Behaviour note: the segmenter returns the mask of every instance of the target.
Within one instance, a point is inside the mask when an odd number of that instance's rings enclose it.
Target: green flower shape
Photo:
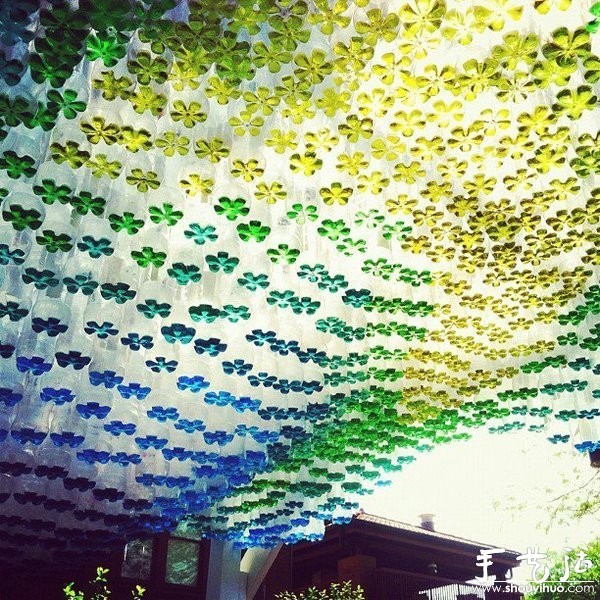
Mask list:
[[[66,234],[60,234],[48,229],[42,231],[42,235],[36,236],[36,242],[45,247],[47,252],[51,253],[55,253],[59,251],[63,252],[67,252],[71,250],[74,245],[70,236]]]
[[[126,178],[126,182],[130,185],[135,186],[138,192],[143,193],[147,192],[150,189],[156,190],[160,187],[161,183],[158,179],[158,174],[153,171],[144,172],[142,169],[136,168],[131,170],[131,172]]]
[[[91,275],[83,274],[78,274],[73,277],[67,277],[63,278],[63,282],[65,285],[68,292],[74,294],[80,291],[84,296],[90,296],[96,290],[99,285],[99,283],[91,279]]]
[[[127,37],[119,32],[111,35],[106,32],[99,32],[96,35],[92,34],[87,37],[86,42],[87,47],[86,54],[89,61],[102,60],[106,67],[112,67],[116,65],[120,59],[124,57],[126,53],[126,45]]]
[[[21,156],[17,155],[13,150],[7,150],[0,159],[0,169],[5,170],[11,179],[18,179],[22,176],[29,178],[36,174],[37,169],[34,167],[35,161],[32,157],[27,155]]]
[[[267,256],[269,257],[270,261],[276,264],[281,263],[292,264],[296,262],[300,254],[300,250],[291,248],[286,244],[279,244],[277,248],[269,249],[267,251]]]
[[[207,255],[205,258],[207,264],[210,271],[214,273],[221,271],[221,270],[226,274],[232,273],[239,263],[239,258],[235,257],[230,257],[227,252],[222,251],[217,253],[217,255]]]
[[[256,291],[260,289],[266,289],[270,285],[267,274],[254,274],[250,272],[245,272],[242,277],[237,280],[237,283],[241,286],[251,291]]]
[[[0,94],[0,117],[8,127],[15,127],[22,123],[28,122],[33,116],[32,107],[29,101],[21,96],[18,96],[12,100],[7,94]]]
[[[188,230],[184,230],[184,235],[187,239],[191,239],[198,245],[203,245],[207,242],[213,242],[218,239],[218,235],[215,233],[216,229],[210,225],[204,227],[196,223],[191,223]]]
[[[240,223],[236,228],[236,229],[241,240],[245,242],[252,240],[259,242],[263,242],[270,233],[272,229],[268,226],[264,225],[259,221],[254,221],[254,220],[247,223]]]
[[[109,215],[109,222],[112,229],[117,232],[125,231],[130,235],[136,234],[144,225],[144,221],[141,219],[136,219],[134,214],[130,212],[126,212],[122,215],[114,214]]]
[[[192,128],[196,125],[205,122],[207,118],[207,114],[202,110],[202,106],[200,103],[193,101],[187,106],[182,100],[176,100],[173,104],[173,108],[170,113],[172,120],[176,122],[181,122],[185,127]]]
[[[225,196],[218,199],[218,204],[213,207],[218,216],[225,216],[228,220],[233,221],[241,216],[243,217],[249,215],[249,209],[246,205],[247,201],[242,198],[231,199]]]
[[[183,212],[175,209],[173,205],[169,203],[163,203],[162,207],[151,206],[148,211],[150,215],[150,220],[157,224],[164,222],[170,227],[175,225],[183,216]]]
[[[107,283],[101,285],[101,290],[100,292],[103,299],[108,300],[113,300],[119,305],[123,304],[132,299],[136,296],[136,291],[131,289],[129,285],[122,282],[115,284]]]
[[[148,299],[143,303],[137,304],[136,309],[144,316],[150,320],[156,316],[163,318],[167,318],[170,316],[172,308],[170,304],[166,303],[159,304],[155,299]]]
[[[114,248],[111,247],[110,239],[102,238],[97,240],[91,236],[83,236],[82,241],[77,244],[77,248],[82,252],[86,252],[93,258],[99,258],[103,256],[111,256],[114,252]]]
[[[140,251],[132,251],[131,256],[141,268],[145,268],[151,266],[158,268],[163,266],[167,256],[165,252],[155,251],[152,247],[146,246]]]
[[[346,226],[345,222],[341,219],[336,221],[325,219],[321,223],[317,230],[318,234],[323,237],[326,237],[331,240],[335,241],[350,234],[350,228]]]
[[[201,280],[202,276],[200,267],[193,265],[186,265],[182,263],[174,263],[167,271],[168,275],[172,278],[176,280],[179,285],[186,285],[190,283],[197,283]]]
[[[307,220],[311,222],[317,220],[318,216],[317,211],[317,207],[314,205],[308,205],[305,207],[299,203],[294,203],[291,208],[286,214],[287,218],[294,219],[299,224],[304,224]]]
[[[43,179],[40,185],[33,186],[33,192],[42,199],[45,204],[52,205],[56,200],[61,204],[66,204],[70,201],[73,191],[66,185],[59,185],[52,179]]]
[[[570,66],[576,64],[578,59],[584,60],[591,54],[591,44],[589,32],[582,28],[577,29],[571,33],[566,27],[562,27],[552,32],[552,42],[545,44],[542,48],[542,53],[546,59],[556,62],[560,66]]]
[[[55,276],[55,272],[50,270],[45,269],[40,271],[31,267],[24,270],[26,271],[20,276],[25,284],[33,284],[35,288],[41,290],[58,285],[59,281]]]
[[[50,90],[47,95],[48,103],[48,109],[51,111],[60,111],[68,119],[75,119],[78,113],[85,111],[86,107],[86,103],[83,101],[77,100],[77,92],[70,89],[65,89],[62,95],[57,90]]]
[[[41,226],[43,220],[40,212],[34,209],[26,209],[22,206],[18,204],[12,204],[12,205],[4,207],[2,214],[4,220],[11,223],[14,229],[18,231],[22,231],[27,228],[35,230]]]
[[[139,83],[143,85],[148,85],[152,80],[161,85],[167,80],[169,71],[169,64],[164,58],[160,57],[153,59],[150,53],[146,51],[140,51],[133,60],[128,61],[127,66],[130,73],[136,76]]]
[[[106,200],[100,197],[92,197],[91,193],[87,191],[82,191],[71,199],[71,205],[79,215],[85,215],[89,212],[95,216],[99,216],[103,214],[106,204]]]

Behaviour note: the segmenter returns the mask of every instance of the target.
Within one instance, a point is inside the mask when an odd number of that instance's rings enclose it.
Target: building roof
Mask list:
[[[444,541],[465,546],[470,546],[477,549],[487,549],[495,547],[493,545],[482,543],[457,536],[427,529],[422,527],[391,519],[378,516],[363,512],[359,512],[354,518],[354,522],[368,523],[396,530],[396,531],[414,534],[424,538],[429,538],[432,542],[437,541]],[[512,550],[507,549],[501,554],[497,555],[497,557],[503,556],[507,558],[515,558],[522,553]]]

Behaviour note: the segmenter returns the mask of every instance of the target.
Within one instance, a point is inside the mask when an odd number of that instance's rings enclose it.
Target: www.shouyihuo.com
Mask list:
[[[486,588],[488,591],[518,593],[533,593],[537,592],[558,593],[594,593],[597,588],[600,592],[600,585],[591,581],[589,582],[561,582],[525,583],[507,582],[500,584],[492,585]]]

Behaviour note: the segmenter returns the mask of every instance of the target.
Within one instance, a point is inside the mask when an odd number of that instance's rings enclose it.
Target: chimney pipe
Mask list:
[[[424,529],[431,531],[435,531],[433,518],[435,515],[431,513],[424,513],[419,515],[421,521],[420,526]]]

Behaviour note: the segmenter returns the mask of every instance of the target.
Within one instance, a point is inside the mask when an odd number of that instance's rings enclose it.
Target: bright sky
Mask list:
[[[363,507],[366,512],[419,525],[419,513],[435,513],[435,530],[524,553],[529,547],[538,546],[542,552],[585,544],[600,533],[599,519],[592,517],[563,525],[554,524],[547,533],[537,524],[548,517],[539,505],[551,506],[547,502],[565,492],[578,487],[594,475],[595,469],[590,468],[588,456],[562,447],[558,449],[541,436],[525,433],[511,433],[492,435],[482,431],[468,441],[449,444],[424,454],[395,477],[391,486],[378,489],[373,496],[365,498]],[[515,575],[516,580],[528,579],[531,567],[521,567]],[[519,504],[526,505],[520,510],[508,508]],[[511,495],[515,500],[507,502]]]

